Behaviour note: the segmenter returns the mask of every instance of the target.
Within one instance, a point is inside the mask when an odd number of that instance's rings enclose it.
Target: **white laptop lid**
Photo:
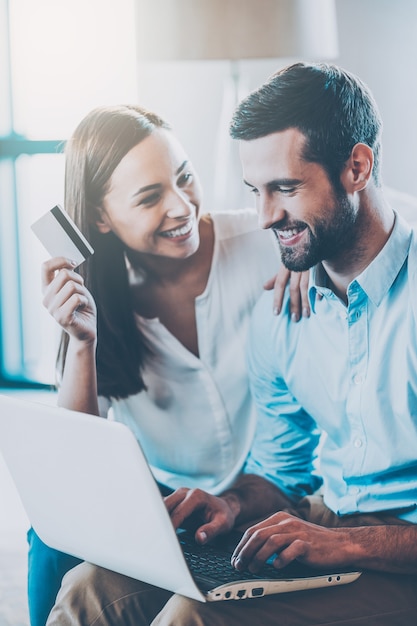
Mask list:
[[[29,519],[41,539],[48,545],[93,563],[172,591],[202,601],[206,601],[191,576],[158,488],[136,439],[129,429],[120,423],[52,406],[0,395],[0,450],[3,454]]]
[[[204,591],[200,591],[191,574],[157,485],[139,445],[132,433],[125,425],[105,419],[56,407],[0,395],[0,447],[15,483],[28,517],[37,533],[46,544],[90,562],[200,601],[212,601],[236,599],[349,583],[357,579],[361,572],[317,571],[288,571],[250,579],[240,575],[232,579],[229,552],[222,554],[226,558],[223,582],[215,581],[206,573],[198,578]],[[200,563],[205,568],[205,558]]]

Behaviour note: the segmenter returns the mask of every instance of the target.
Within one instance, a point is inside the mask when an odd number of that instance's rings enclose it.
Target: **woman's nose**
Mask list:
[[[171,218],[176,218],[180,217],[187,216],[191,213],[191,209],[192,205],[190,199],[184,194],[179,191],[169,194],[166,200],[168,209],[167,210],[167,216]]]

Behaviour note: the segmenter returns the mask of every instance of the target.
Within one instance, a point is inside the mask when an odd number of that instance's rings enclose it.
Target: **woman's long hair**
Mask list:
[[[126,397],[145,389],[141,373],[149,349],[135,321],[133,304],[126,266],[123,243],[111,232],[103,234],[98,231],[96,224],[104,197],[108,191],[110,179],[115,169],[126,154],[157,128],[171,128],[160,117],[138,106],[130,105],[97,107],[82,120],[67,143],[65,149],[66,162],[65,173],[65,209],[94,248],[94,255],[81,265],[78,270],[95,301],[97,308],[97,379],[99,395],[118,398]],[[69,337],[63,331],[57,359],[58,374],[62,377]]]

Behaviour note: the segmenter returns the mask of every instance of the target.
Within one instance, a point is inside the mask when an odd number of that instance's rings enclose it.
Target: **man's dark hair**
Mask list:
[[[319,163],[324,167],[333,183],[339,185],[341,172],[355,144],[363,143],[372,148],[374,155],[373,177],[376,184],[380,186],[380,139],[382,128],[382,121],[376,104],[368,88],[354,75],[336,66],[328,64],[312,64],[296,63],[277,72],[264,84],[244,99],[236,109],[230,128],[230,135],[235,139],[250,140],[295,127],[307,137],[303,156],[307,161]]]

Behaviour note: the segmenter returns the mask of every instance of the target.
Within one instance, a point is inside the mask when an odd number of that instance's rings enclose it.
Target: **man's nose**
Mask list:
[[[268,229],[275,223],[279,222],[285,218],[285,210],[279,206],[279,203],[277,199],[265,198],[260,197],[257,203],[258,217],[258,221],[260,228],[264,229]]]

